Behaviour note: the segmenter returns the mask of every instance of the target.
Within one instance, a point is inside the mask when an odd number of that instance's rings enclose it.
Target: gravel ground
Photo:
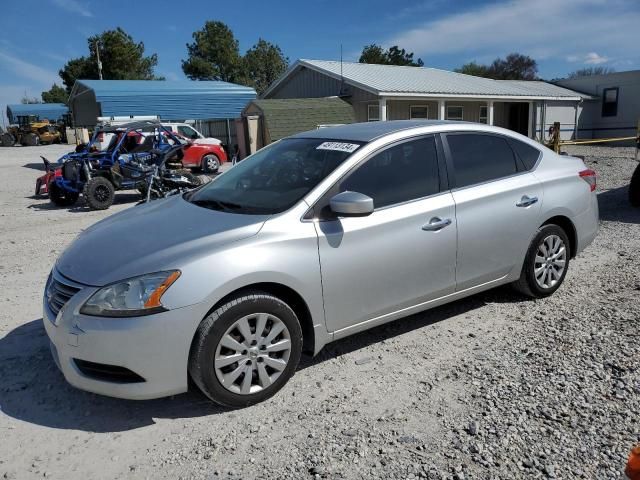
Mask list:
[[[504,287],[420,314],[329,345],[314,359],[306,358],[290,383],[273,400],[235,412],[213,406],[196,392],[165,399],[141,402],[116,400],[78,391],[67,385],[50,358],[40,312],[42,288],[53,261],[78,232],[104,216],[130,206],[137,196],[119,192],[116,206],[105,212],[90,212],[83,206],[71,209],[51,208],[47,200],[31,197],[41,154],[56,158],[65,147],[0,148],[0,387],[0,478],[28,479],[143,478],[355,478],[604,478],[619,479],[631,445],[640,439],[640,378],[638,344],[640,333],[640,210],[631,210],[626,201],[627,185],[635,164],[632,148],[574,147],[569,152],[586,156],[586,163],[597,171],[602,224],[598,238],[571,265],[564,285],[551,299],[528,301]]]

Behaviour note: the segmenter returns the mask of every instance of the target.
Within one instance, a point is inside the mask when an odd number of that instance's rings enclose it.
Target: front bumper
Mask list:
[[[43,300],[43,322],[52,346],[51,350],[57,365],[69,383],[80,389],[108,396],[130,399],[147,399],[163,397],[188,391],[188,359],[191,342],[196,329],[207,310],[201,305],[194,305],[147,316],[127,318],[108,318],[83,315],[79,313],[80,307],[98,289],[76,283],[60,275],[54,270],[51,275],[59,281],[79,289],[56,314],[49,306],[46,293]],[[142,377],[144,381],[125,383],[100,379],[82,372],[74,360],[125,368]]]

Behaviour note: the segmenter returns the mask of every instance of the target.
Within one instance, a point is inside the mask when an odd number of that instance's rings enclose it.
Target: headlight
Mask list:
[[[154,273],[132,278],[101,288],[89,298],[81,308],[80,313],[88,315],[114,317],[127,317],[147,315],[164,311],[166,310],[161,302],[161,298],[164,293],[180,276],[179,270]]]

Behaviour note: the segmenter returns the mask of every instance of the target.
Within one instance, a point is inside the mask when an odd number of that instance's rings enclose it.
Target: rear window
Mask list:
[[[446,138],[451,152],[454,168],[456,187],[463,187],[498,179],[517,173],[516,161],[512,149],[504,138],[495,135],[479,134],[447,134]]]
[[[523,163],[527,171],[533,169],[538,160],[540,153],[538,149],[518,140],[510,139],[511,145],[520,159]]]

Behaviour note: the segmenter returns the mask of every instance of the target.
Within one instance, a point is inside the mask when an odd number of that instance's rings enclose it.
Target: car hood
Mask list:
[[[194,144],[199,145],[220,145],[221,141],[219,139],[211,138],[200,138],[202,139],[197,139],[193,141]]]
[[[179,267],[197,258],[209,254],[216,248],[257,234],[269,216],[263,215],[242,215],[206,209],[189,203],[180,196],[173,197],[130,208],[100,221],[82,232],[63,253],[55,265],[59,272],[70,279],[86,285],[101,286],[135,276]]]

